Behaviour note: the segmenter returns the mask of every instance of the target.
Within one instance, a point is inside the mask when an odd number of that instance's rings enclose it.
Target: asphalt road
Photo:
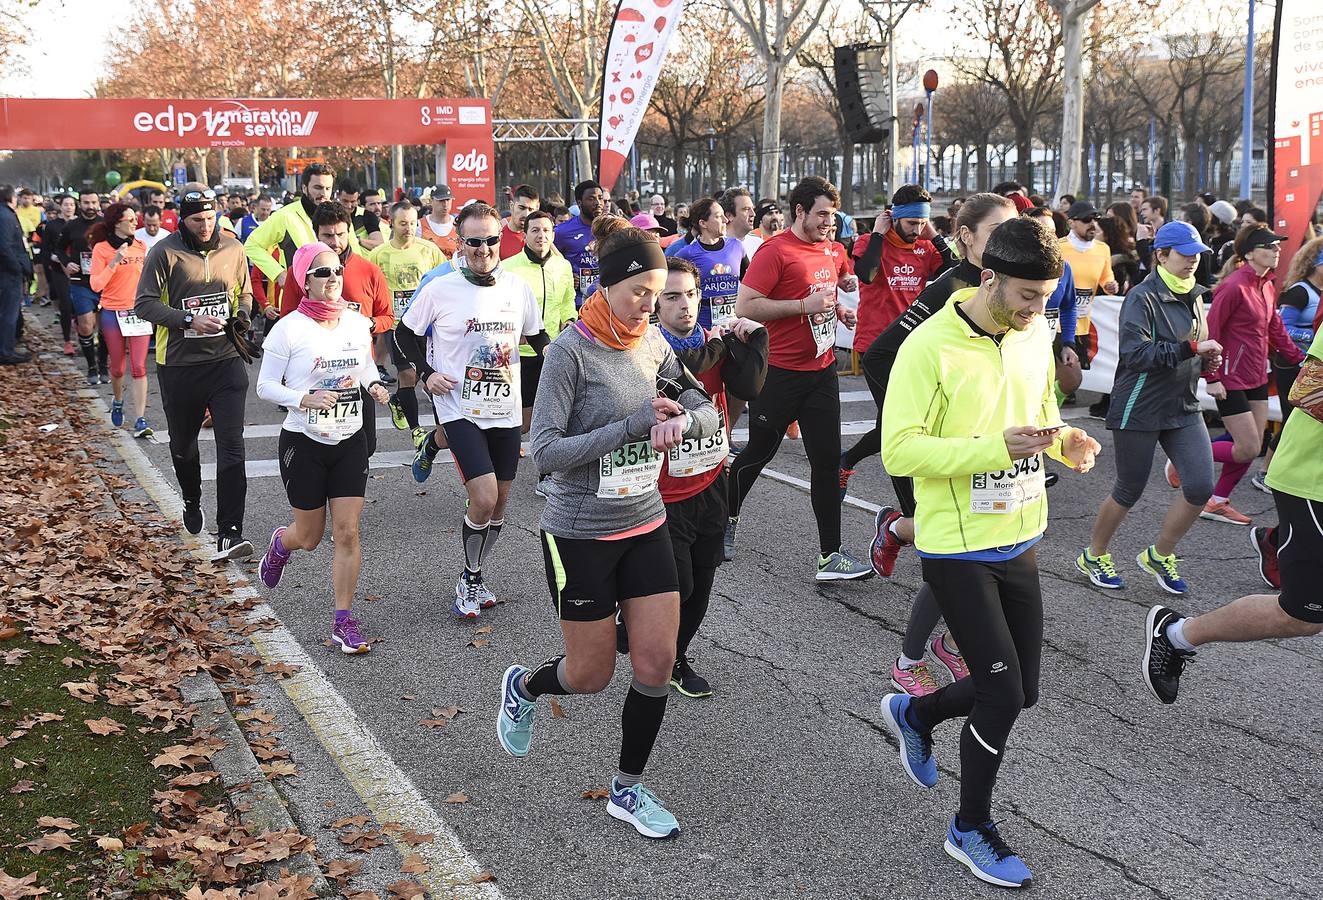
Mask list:
[[[937,732],[940,785],[923,792],[906,779],[877,709],[920,576],[916,556],[905,553],[892,580],[822,586],[813,581],[816,535],[805,491],[766,476],[759,481],[744,508],[738,556],[719,571],[711,610],[692,648],[696,668],[712,681],[716,696],[697,702],[674,694],[647,780],[683,823],[677,840],[651,843],[605,815],[604,801],[580,799],[583,791],[606,786],[615,767],[627,665],[599,696],[564,698],[562,719],[541,707],[531,756],[519,762],[502,752],[492,733],[500,674],[513,660],[532,665],[560,651],[560,636],[543,575],[531,463],[522,466],[486,581],[506,602],[473,623],[454,620],[448,609],[462,561],[458,535],[463,493],[452,467],[439,462],[426,485],[415,484],[406,465],[407,437],[383,427],[364,517],[360,615],[375,646],[371,655],[348,658],[325,647],[331,626],[330,545],[295,557],[269,603],[391,757],[510,898],[612,897],[735,898],[990,896],[999,890],[976,882],[941,850],[945,826],[958,800],[958,722]],[[1148,490],[1113,546],[1129,589],[1106,594],[1085,583],[1072,566],[1113,475],[1110,440],[1100,422],[1083,420],[1105,451],[1088,477],[1066,472],[1050,494],[1051,524],[1038,550],[1047,610],[1041,701],[1022,715],[1011,737],[993,805],[1004,835],[1036,873],[1033,894],[1044,897],[1315,897],[1323,880],[1318,844],[1322,711],[1317,702],[1323,644],[1309,639],[1210,648],[1189,668],[1178,704],[1163,708],[1144,688],[1139,673],[1145,610],[1169,598],[1129,560],[1154,536],[1170,493],[1155,465]],[[339,851],[326,822],[360,810],[348,785],[279,689],[266,685],[303,776],[280,783],[294,814],[328,854]],[[1174,605],[1194,613],[1262,588],[1245,528],[1200,521],[1180,549],[1192,593]],[[269,428],[246,440],[249,469],[246,532],[261,553],[271,529],[290,516],[275,466],[279,410],[252,395],[246,421]],[[867,502],[892,503],[890,483],[871,459],[851,483],[851,495]],[[869,512],[847,505],[842,514],[847,546],[863,555],[873,527]],[[874,413],[861,378],[844,378],[844,421],[867,421]],[[1272,501],[1245,481],[1233,501],[1258,521],[1272,521]],[[802,445],[787,440],[769,470],[808,479]],[[377,888],[398,876],[397,861],[374,854],[356,885]],[[442,729],[419,726],[432,708],[452,704],[467,710]],[[173,484],[167,446],[149,441],[143,449]],[[165,430],[153,375],[150,419]],[[203,489],[209,523],[214,521],[214,481]],[[203,440],[203,462],[214,461],[214,443]],[[456,791],[471,798],[460,806],[443,802]]]

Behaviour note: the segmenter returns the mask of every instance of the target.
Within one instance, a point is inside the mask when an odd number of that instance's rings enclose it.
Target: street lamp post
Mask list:
[[[916,103],[914,110],[913,126],[912,155],[913,162],[911,183],[917,184],[919,180],[919,137],[925,109],[924,104]]]
[[[707,136],[709,159],[709,171],[711,179],[708,193],[715,191],[717,185],[716,162],[716,147],[715,138],[716,132],[713,127],[709,127],[706,132]]]
[[[1240,197],[1247,200],[1251,199],[1252,183],[1253,119],[1254,67],[1254,48],[1255,40],[1254,17],[1254,0],[1249,0],[1248,25],[1242,119],[1242,157]]]
[[[926,164],[923,174],[923,187],[927,190],[929,183],[929,178],[932,165],[932,153],[931,149],[932,137],[932,120],[933,96],[938,86],[938,73],[932,69],[928,69],[923,76],[923,84],[927,99],[927,127],[925,160]]]

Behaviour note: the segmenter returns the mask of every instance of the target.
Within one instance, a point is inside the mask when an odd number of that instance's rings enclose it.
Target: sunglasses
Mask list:
[[[341,276],[344,272],[344,268],[341,264],[334,266],[321,266],[309,270],[308,275],[312,277],[323,278],[328,278],[333,275],[337,277]]]
[[[493,247],[500,243],[501,238],[499,235],[490,237],[469,237],[463,239],[464,243],[471,248],[477,248],[483,246]]]
[[[182,201],[195,202],[205,200],[215,200],[217,196],[216,191],[209,189],[201,191],[190,191],[182,195]]]

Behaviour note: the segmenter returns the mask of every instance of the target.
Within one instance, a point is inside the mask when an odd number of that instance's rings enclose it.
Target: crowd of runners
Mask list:
[[[151,418],[164,419],[188,533],[204,532],[199,430],[216,435],[216,561],[255,554],[244,532],[246,482],[243,433],[251,364],[258,364],[256,395],[284,411],[278,460],[291,511],[270,537],[258,569],[268,590],[332,529],[333,642],[347,655],[371,650],[354,612],[369,461],[376,448],[374,403],[413,441],[412,478],[458,477],[466,495],[456,534],[453,615],[474,619],[498,602],[485,580],[522,459],[544,501],[539,526],[548,588],[565,652],[500,674],[497,739],[513,757],[531,755],[540,697],[603,691],[626,653],[632,673],[607,811],[652,839],[677,835],[681,824],[643,779],[672,691],[698,699],[716,691],[688,655],[724,563],[738,556],[741,512],[786,436],[803,441],[819,553],[782,556],[787,576],[835,582],[890,577],[908,548],[923,577],[880,707],[907,776],[925,789],[939,780],[931,734],[945,720],[960,719],[960,798],[943,846],[981,880],[1013,888],[1029,884],[1032,873],[993,824],[992,795],[1016,716],[1038,699],[1044,611],[1036,547],[1049,523],[1049,489],[1060,477],[1088,476],[1103,445],[1060,415],[1100,357],[1116,361],[1110,392],[1089,411],[1110,432],[1116,475],[1073,567],[1100,590],[1126,587],[1110,547],[1160,461],[1174,493],[1159,534],[1135,556],[1138,573],[1175,598],[1191,592],[1176,547],[1200,517],[1246,533],[1267,589],[1192,618],[1156,604],[1145,619],[1140,676],[1161,703],[1175,702],[1184,667],[1202,644],[1318,634],[1323,616],[1323,345],[1314,338],[1323,314],[1323,236],[1307,235],[1279,281],[1282,241],[1256,207],[1204,197],[1177,210],[1140,189],[1104,210],[1069,195],[1051,203],[1012,182],[957,200],[940,216],[923,187],[903,184],[862,234],[829,181],[807,176],[780,202],[737,188],[674,207],[663,196],[613,198],[592,180],[576,185],[569,200],[518,185],[497,206],[456,200],[444,183],[418,197],[367,192],[320,163],[304,169],[296,196],[230,196],[201,184],[110,199],[90,190],[49,199],[0,186],[0,364],[22,366],[23,305],[55,306],[66,356],[82,358],[88,386],[111,385],[110,424],[151,438]],[[865,464],[886,470],[896,497],[878,513],[872,546],[857,554],[842,544],[841,514],[852,474]],[[838,359],[855,352],[878,410],[876,426],[843,450]],[[1261,457],[1251,486],[1274,496],[1278,521],[1256,525],[1231,505],[1232,491]],[[1102,295],[1119,301],[1116,334],[1096,328]],[[162,410],[147,410],[147,353],[154,352]],[[454,460],[454,476],[431,471],[443,450]],[[1272,393],[1285,427],[1269,429]],[[747,421],[747,444],[732,440],[739,419]]]

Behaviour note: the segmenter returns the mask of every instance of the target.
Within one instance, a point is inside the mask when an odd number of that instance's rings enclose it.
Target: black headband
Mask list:
[[[210,211],[216,208],[214,191],[189,192],[182,197],[179,206],[179,213],[181,220],[199,212]]]
[[[667,269],[667,261],[659,244],[654,241],[627,244],[599,258],[600,270],[600,284],[609,287],[643,271]]]
[[[1043,281],[1060,278],[1064,270],[1063,261],[1059,255],[1050,262],[1045,258],[1041,258],[1034,262],[1014,262],[1001,258],[985,249],[982,255],[982,269],[992,271],[1010,277],[1033,281]]]

